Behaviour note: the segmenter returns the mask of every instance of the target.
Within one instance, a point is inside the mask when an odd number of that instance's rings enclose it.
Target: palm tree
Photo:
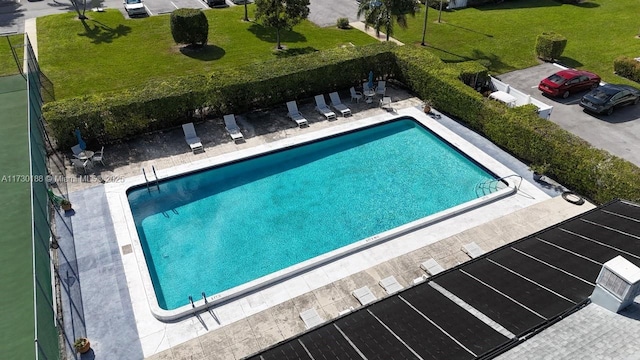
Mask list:
[[[360,0],[357,17],[364,15],[365,28],[372,27],[376,30],[376,35],[379,36],[381,29],[386,33],[386,41],[389,41],[389,37],[393,34],[393,28],[394,22],[403,28],[407,28],[407,15],[415,16],[415,14],[418,9],[417,0]]]

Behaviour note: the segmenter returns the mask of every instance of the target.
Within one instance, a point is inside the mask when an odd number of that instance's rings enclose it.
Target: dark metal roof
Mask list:
[[[497,249],[478,258],[441,273],[425,282],[411,287],[275,345],[249,357],[248,360],[289,359],[448,359],[488,359],[494,357],[587,304],[597,276],[603,263],[619,255],[640,266],[640,205],[617,200]],[[508,331],[500,331],[459,305],[460,299]]]

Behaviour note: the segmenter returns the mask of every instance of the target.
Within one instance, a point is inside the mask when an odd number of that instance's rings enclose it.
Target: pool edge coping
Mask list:
[[[416,230],[425,227],[517,193],[517,185],[510,179],[502,179],[508,184],[505,188],[491,194],[483,196],[448,209],[361,240],[262,277],[216,294],[207,296],[206,301],[202,298],[175,309],[169,310],[163,309],[159,306],[131,210],[128,204],[127,191],[132,187],[146,184],[144,177],[140,175],[125,179],[122,183],[114,184],[112,191],[117,193],[121,203],[138,271],[141,278],[148,306],[153,316],[163,322],[175,321],[206,310],[216,305],[223,304],[279,282],[299,275],[307,271]],[[514,174],[505,172],[506,167],[480,149],[465,140],[419,110],[413,107],[399,110],[395,113],[379,115],[349,123],[341,124],[328,128],[283,139],[230,153],[224,154],[158,171],[159,179],[201,170],[210,167],[235,161],[252,156],[344,133],[367,126],[389,122],[401,117],[409,116],[427,128],[447,143],[499,178]]]

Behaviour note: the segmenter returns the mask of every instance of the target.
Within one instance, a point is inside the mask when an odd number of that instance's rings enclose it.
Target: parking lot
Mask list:
[[[176,9],[181,8],[186,8],[209,9],[205,1],[199,0],[143,0],[146,8],[147,8],[148,15],[154,15],[170,13]],[[124,15],[126,15],[123,7],[121,7]]]
[[[504,74],[496,77],[510,86],[554,107],[550,119],[565,129],[589,142],[595,147],[600,148],[640,166],[640,105],[624,107],[616,110],[612,115],[597,115],[584,112],[578,104],[584,93],[573,94],[566,99],[558,98],[552,98],[542,94],[537,88],[539,81],[561,69],[553,64],[547,63],[541,65]]]

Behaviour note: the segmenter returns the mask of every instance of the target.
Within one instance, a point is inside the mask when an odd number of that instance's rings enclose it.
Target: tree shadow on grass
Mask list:
[[[273,43],[275,44],[277,42],[276,37],[276,30],[273,28],[266,28],[256,23],[254,23],[247,29],[252,33],[260,40],[266,42]],[[282,43],[306,42],[307,40],[305,36],[301,34],[294,31],[282,30],[280,32],[280,39]]]
[[[567,67],[572,68],[577,68],[582,66],[584,65],[580,62],[574,59],[567,57],[559,57],[561,58],[557,59],[557,62]]]
[[[311,47],[304,47],[302,48],[290,48],[282,50],[278,50],[274,51],[274,53],[278,58],[282,58],[300,55],[314,52],[318,51],[318,49]]]
[[[455,63],[474,60],[486,67],[491,71],[506,72],[516,70],[516,68],[505,63],[501,61],[500,57],[494,54],[487,54],[480,50],[476,49],[472,50],[471,56],[460,55],[449,52],[445,50],[431,47],[432,48],[460,58],[459,60],[442,60],[446,63]]]
[[[210,61],[217,60],[223,57],[226,53],[224,49],[220,47],[213,45],[207,45],[200,47],[185,46],[180,48],[180,52],[184,55],[189,57],[195,59],[203,61]]]
[[[548,0],[527,0],[513,1],[495,0],[494,4],[485,4],[474,7],[478,10],[483,11],[497,10],[518,9],[528,8],[549,7],[561,6],[563,5],[560,1]]]
[[[595,3],[591,2],[581,2],[573,5],[583,8],[595,8],[600,7],[600,4]]]
[[[479,34],[485,36],[489,38],[493,38],[494,36],[490,34],[488,34],[478,31],[461,26],[452,24],[447,22],[447,23],[444,24],[461,29],[471,32]]]
[[[131,32],[131,28],[127,26],[120,24],[115,28],[112,28],[96,20],[81,20],[86,33],[79,33],[78,36],[84,36],[90,38],[92,43],[96,44],[107,43],[111,43],[115,39],[127,35]]]

